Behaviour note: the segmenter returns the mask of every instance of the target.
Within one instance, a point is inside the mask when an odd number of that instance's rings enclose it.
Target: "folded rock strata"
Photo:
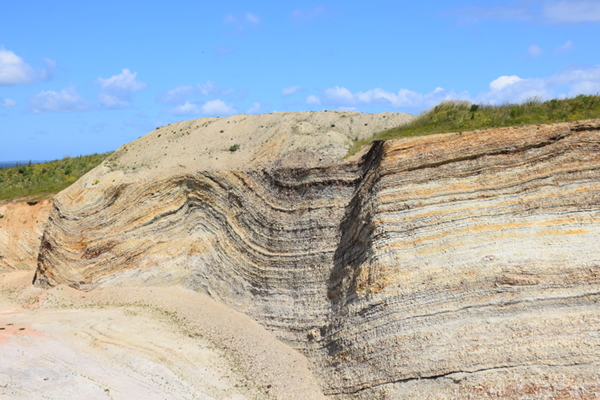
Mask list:
[[[286,132],[269,136],[281,142],[275,150],[262,140],[228,169],[212,168],[205,159],[194,164],[188,156],[180,158],[181,169],[170,161],[158,161],[160,169],[142,162],[135,171],[131,160],[157,153],[156,131],[136,141],[56,197],[44,232],[35,280],[36,285],[51,286],[64,283],[82,290],[121,285],[181,285],[198,290],[251,316],[308,357],[325,394],[337,398],[414,398],[426,392],[428,398],[591,398],[599,394],[600,316],[600,120],[498,129],[377,142],[359,159],[342,162],[338,146],[303,153],[286,145],[298,131],[295,113],[286,113]],[[247,126],[264,126],[264,116],[245,117]],[[338,125],[342,117],[338,112],[325,125]],[[220,127],[240,116],[216,120]],[[182,136],[181,147],[195,143]],[[255,129],[245,133],[257,137]]]

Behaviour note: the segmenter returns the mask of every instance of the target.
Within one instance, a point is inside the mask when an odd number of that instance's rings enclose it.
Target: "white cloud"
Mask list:
[[[254,14],[249,12],[247,12],[245,16],[247,21],[256,24],[260,23],[260,18]]]
[[[256,102],[254,102],[252,106],[246,111],[246,114],[256,114],[260,112],[261,107],[260,103]]]
[[[212,100],[205,103],[200,109],[202,114],[206,115],[219,116],[230,115],[234,114],[238,111],[221,100],[217,99],[218,100]]]
[[[194,115],[223,116],[231,115],[237,113],[236,109],[221,100],[217,99],[208,101],[201,106],[200,106],[187,100],[183,105],[180,105],[170,110],[171,113],[178,115]]]
[[[180,86],[162,93],[157,98],[161,103],[166,104],[176,104],[181,102],[187,97],[194,93],[194,87],[190,85],[185,86]]]
[[[70,85],[58,92],[52,91],[44,91],[32,97],[29,101],[29,106],[32,112],[39,113],[44,111],[53,112],[64,112],[83,111],[89,108],[89,105],[80,96],[72,85]]]
[[[588,0],[589,1],[554,1],[545,4],[543,8],[543,14],[550,22],[567,23],[590,22],[600,22],[600,2]]]
[[[11,51],[3,49],[5,48],[0,46],[0,86],[5,86],[23,84],[27,84],[33,82],[35,74],[32,68],[21,58]]]
[[[561,71],[557,74],[548,79],[548,86],[553,87],[562,86],[566,85],[569,89],[568,96],[574,96],[580,94],[595,94],[600,93],[600,65],[595,66],[585,70],[577,69],[569,69]]]
[[[283,88],[281,92],[282,95],[285,96],[289,96],[301,90],[303,88],[299,86],[290,86],[292,87]]]
[[[57,66],[57,62],[54,60],[46,58],[44,58],[44,62],[46,66],[46,68],[42,69],[40,73],[40,79],[43,81],[51,81],[54,76],[55,71]]]
[[[555,53],[560,54],[562,54],[568,52],[573,48],[573,44],[572,41],[568,40],[564,45],[560,46],[555,49]]]
[[[395,93],[379,88],[370,89],[363,92],[352,92],[346,88],[337,86],[325,90],[321,98],[312,95],[307,98],[307,103],[319,104],[323,103],[337,107],[356,108],[362,106],[379,106],[397,108],[404,108],[427,107],[432,106],[444,100],[463,98],[468,98],[468,93],[463,93],[457,94],[439,87],[428,93],[423,94],[405,89],[401,89]]]
[[[549,77],[543,78],[532,78],[522,79],[517,76],[502,76],[498,78],[490,83],[490,91],[482,93],[477,97],[477,101],[486,103],[497,104],[501,104],[505,102],[522,102],[527,100],[528,98],[537,97],[544,100],[569,96],[575,96],[581,94],[593,94],[600,93],[600,64],[586,69],[565,69]]]
[[[121,74],[104,79],[99,77],[97,80],[101,87],[101,91],[99,96],[99,100],[102,105],[108,108],[125,108],[130,106],[132,94],[148,86],[142,82],[136,81],[137,72],[132,73],[127,69],[123,69]]]
[[[11,107],[16,105],[16,101],[12,99],[8,98],[4,98],[6,99],[1,100],[0,107],[5,108]]]
[[[515,75],[511,75],[513,76],[502,76],[496,79],[489,84],[490,88],[493,90],[501,90],[506,87],[522,80],[522,79]]]
[[[306,99],[307,104],[315,104],[320,105],[321,103],[321,102],[320,98],[314,95],[309,95]]]
[[[293,11],[291,16],[294,21],[298,24],[302,24],[314,19],[327,13],[330,10],[324,6],[318,6],[313,9],[306,11],[298,9]]]
[[[195,104],[188,101],[186,101],[185,104],[176,107],[171,110],[170,112],[177,115],[196,115],[201,114],[201,109]]]
[[[336,102],[347,102],[349,103],[353,102],[354,98],[353,94],[347,89],[343,87],[336,86],[335,88],[330,88],[325,90],[325,97],[331,101]]]
[[[543,54],[543,52],[541,48],[535,44],[533,44],[529,46],[528,50],[528,54],[533,57],[541,56],[539,55]]]
[[[600,64],[586,69],[569,68],[564,69],[549,77],[541,78],[522,78],[516,75],[507,75],[501,76],[489,83],[489,89],[482,92],[474,98],[467,92],[456,93],[439,87],[428,93],[421,93],[402,88],[395,93],[381,88],[370,89],[365,91],[353,92],[344,87],[337,86],[324,90],[319,96],[311,95],[306,98],[307,104],[332,106],[341,110],[351,110],[369,106],[374,106],[394,108],[407,108],[426,109],[447,100],[463,100],[500,105],[507,102],[516,103],[524,102],[534,97],[544,100],[576,96],[580,94],[595,94],[600,93]]]

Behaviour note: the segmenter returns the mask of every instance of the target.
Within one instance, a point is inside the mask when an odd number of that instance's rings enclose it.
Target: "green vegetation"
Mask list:
[[[600,95],[580,95],[576,97],[559,100],[554,99],[544,102],[534,98],[520,104],[506,104],[498,106],[471,103],[466,101],[446,101],[425,112],[408,124],[387,130],[376,134],[370,139],[355,141],[348,154],[352,155],[368,144],[375,140],[383,140],[426,135],[437,133],[460,132],[499,127],[535,124],[542,124],[600,118]]]
[[[41,198],[47,195],[57,193],[69,186],[86,173],[101,163],[105,159],[112,153],[103,153],[64,159],[41,164],[30,164],[0,169],[0,200],[12,199],[22,197],[31,196]]]
[[[240,147],[240,145],[239,144],[235,144],[231,146],[230,146],[229,150],[230,152],[234,152],[238,150]]]

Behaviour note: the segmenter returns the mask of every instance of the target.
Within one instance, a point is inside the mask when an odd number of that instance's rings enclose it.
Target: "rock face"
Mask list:
[[[18,270],[28,270],[32,271],[36,268],[39,249],[43,232],[43,226],[47,219],[51,206],[50,201],[46,200],[40,201],[16,201],[0,203],[0,256],[0,273]]]
[[[308,357],[325,394],[339,399],[404,398],[593,398],[600,393],[600,119],[580,122],[439,135],[375,143],[359,160],[341,161],[339,148],[347,145],[287,151],[287,144],[267,149],[263,138],[228,170],[209,166],[205,157],[195,165],[185,151],[178,162],[132,163],[162,149],[156,131],[119,150],[115,156],[56,197],[42,240],[35,283],[44,287],[64,283],[83,290],[120,285],[182,285],[206,293],[258,321]],[[287,113],[282,134],[269,136],[288,144],[306,118]],[[265,116],[245,117],[247,126],[265,126]],[[345,116],[330,114],[322,125],[338,126]],[[365,127],[360,117],[380,121],[382,116],[353,114],[355,125]],[[177,147],[194,147],[199,143],[182,135]],[[185,129],[178,126],[161,128],[176,136]],[[219,129],[239,116],[213,121]],[[321,115],[315,114],[310,124],[318,127]],[[189,122],[189,126],[201,126],[206,120]],[[249,128],[246,135],[258,136]]]

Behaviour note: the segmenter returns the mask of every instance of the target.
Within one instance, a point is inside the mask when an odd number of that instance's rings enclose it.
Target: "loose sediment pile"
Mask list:
[[[353,135],[367,136],[366,127],[387,128],[404,116],[397,114],[373,115],[338,113],[291,113],[192,121],[159,129],[125,146],[102,165],[57,196],[43,236],[35,284],[48,287],[63,283],[82,290],[116,286],[160,286],[181,285],[204,293],[248,315],[308,357],[324,393],[335,398],[412,398],[424,392],[430,398],[587,398],[599,393],[600,319],[600,120],[439,135],[375,143],[367,154],[350,162],[340,160]],[[305,147],[303,123],[318,145]],[[222,141],[228,125],[237,129]]]

